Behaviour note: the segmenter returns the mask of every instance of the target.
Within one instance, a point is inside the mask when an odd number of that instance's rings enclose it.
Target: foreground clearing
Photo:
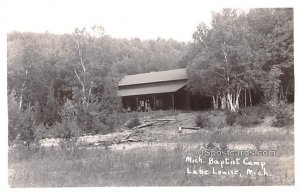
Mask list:
[[[178,126],[194,126],[196,112],[178,113],[166,114],[160,118],[175,120],[168,123],[139,129],[139,136],[144,140],[140,142],[110,144],[109,146],[94,145],[103,136],[87,137],[93,145],[72,146],[72,148],[47,147],[25,150],[20,147],[9,149],[9,183],[11,187],[58,187],[81,186],[189,186],[212,185],[294,185],[294,140],[293,131],[290,127],[276,128],[271,126],[271,117],[267,117],[256,125],[247,127],[235,126],[222,126],[220,135],[218,135],[218,128],[213,127],[196,130],[184,130],[178,134]],[[269,175],[259,175],[260,170],[257,166],[241,165],[226,165],[222,168],[218,165],[194,164],[187,162],[186,158],[191,155],[194,159],[201,148],[206,148],[210,142],[214,149],[219,149],[225,146],[230,150],[276,150],[277,156],[251,156],[247,157],[251,161],[259,163],[265,163],[265,170]],[[207,113],[213,124],[224,119],[224,112]],[[214,156],[215,161],[223,161],[227,156]],[[203,175],[202,171],[213,171],[220,174]],[[203,161],[208,163],[210,156],[203,156]],[[235,170],[239,170],[239,175],[234,174]],[[230,160],[237,158],[231,155]],[[239,157],[243,160],[246,157]]]

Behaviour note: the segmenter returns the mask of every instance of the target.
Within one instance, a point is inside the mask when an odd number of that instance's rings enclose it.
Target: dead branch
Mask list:
[[[164,122],[175,121],[175,119],[157,119],[153,120],[146,120],[143,122]]]
[[[190,127],[186,126],[182,126],[180,127],[179,127],[178,131],[179,133],[182,132],[183,129],[198,130],[202,128],[200,127]]]
[[[154,124],[155,123],[157,122],[155,121],[153,122],[147,123],[134,127],[134,129],[136,129],[150,126]]]
[[[175,121],[175,119],[156,119],[156,121]]]

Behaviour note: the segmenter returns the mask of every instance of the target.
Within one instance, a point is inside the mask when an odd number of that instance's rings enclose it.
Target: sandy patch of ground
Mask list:
[[[182,133],[178,133],[178,128],[181,126],[195,126],[195,117],[197,116],[197,112],[192,112],[188,113],[182,113],[171,115],[166,115],[159,118],[162,119],[172,119],[168,122],[158,122],[151,126],[138,129],[124,130],[105,135],[88,135],[79,137],[77,143],[81,145],[87,146],[90,148],[106,148],[108,147],[113,150],[125,150],[137,148],[151,147],[148,149],[155,149],[160,147],[173,149],[180,143],[184,143],[188,137],[199,135],[204,135],[208,136],[217,130],[217,127],[205,128],[198,130],[183,130]],[[273,117],[266,117],[260,124],[247,128],[241,128],[246,130],[247,134],[251,133],[262,133],[260,134],[279,132],[279,133],[287,131],[285,129],[281,128],[272,127],[272,121]],[[214,126],[215,125],[222,124],[225,120],[225,112],[216,112],[214,113],[202,112],[203,116],[208,116]],[[243,150],[256,148],[254,144],[250,142],[239,142],[228,142],[228,149],[236,149]],[[43,147],[58,146],[62,139],[42,139],[40,143]],[[274,143],[268,142],[268,144],[262,143],[260,148],[272,149],[276,149],[276,144]],[[198,143],[194,141],[187,144],[192,148],[203,143],[203,141]],[[145,117],[141,120],[146,123],[152,120],[149,118]],[[226,131],[232,127],[224,125],[222,129]],[[135,142],[127,142],[129,138]]]

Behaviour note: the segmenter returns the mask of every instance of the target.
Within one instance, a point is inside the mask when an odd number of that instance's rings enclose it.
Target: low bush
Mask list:
[[[209,121],[208,117],[204,117],[203,115],[199,114],[197,114],[195,121],[196,126],[201,127],[201,128],[209,126]]]
[[[219,129],[211,134],[209,138],[209,141],[206,147],[209,149],[214,149],[227,150],[228,148],[228,146],[231,141],[231,134],[229,134],[226,130],[226,132],[219,130],[222,128],[220,127]]]
[[[135,117],[131,119],[126,123],[125,122],[125,127],[129,128],[130,129],[131,129],[141,124],[139,118],[137,117]]]
[[[8,136],[9,144],[10,146],[14,144],[20,143],[23,144],[28,147],[34,142],[35,133],[34,130],[35,125],[36,127],[36,122],[34,116],[33,108],[30,106],[25,107],[27,108],[20,108],[19,105],[18,100],[16,96],[15,91],[12,91],[8,96]]]
[[[222,132],[219,136],[218,143],[219,141],[220,149],[223,150],[227,150],[228,148],[228,146],[231,140],[231,137],[229,133]]]
[[[272,123],[272,126],[277,127],[282,127],[287,126],[292,124],[293,120],[288,113],[283,110],[278,110],[280,111],[276,114],[275,118]]]
[[[235,113],[228,113],[226,116],[226,121],[227,125],[230,125],[231,126],[235,124],[237,119],[237,117]]]
[[[258,115],[260,119],[265,119],[266,116],[268,116],[268,112],[266,108],[263,106],[262,107],[261,106],[257,112]]]
[[[253,125],[256,125],[262,122],[260,117],[257,116],[259,115],[249,115],[243,114],[245,115],[238,116],[237,119],[237,124],[242,126],[245,127]]]
[[[252,144],[255,146],[256,150],[261,150],[261,147],[263,143],[263,141],[258,139],[258,140],[253,141]]]

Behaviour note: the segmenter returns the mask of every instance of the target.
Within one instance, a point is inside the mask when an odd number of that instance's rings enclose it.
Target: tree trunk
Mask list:
[[[20,99],[19,104],[19,110],[23,109],[22,108],[23,100],[23,90],[25,82],[24,84],[23,82],[22,86]]]
[[[214,109],[217,110],[218,108],[218,95],[215,99],[215,96],[212,96]]]
[[[222,95],[221,100],[221,108],[224,110],[226,107],[226,96],[224,95]]]
[[[74,70],[75,74],[80,83],[82,87],[83,97],[83,104],[84,104],[88,105],[89,93],[86,93],[87,89],[89,92],[89,89],[85,86],[86,84],[85,77],[81,78],[75,69]],[[78,55],[82,70],[85,75],[86,71],[86,68],[83,57],[82,56],[82,48],[80,44],[80,40],[79,38],[81,37],[78,37],[78,39],[75,37],[76,38],[77,48]]]
[[[245,105],[246,108],[247,104],[247,91],[246,93],[247,90],[246,89],[244,90],[245,92],[244,100],[246,101],[244,101]]]
[[[250,105],[252,108],[252,100],[250,88],[248,89],[249,97]]]
[[[290,80],[287,85],[285,93],[284,99],[287,103],[287,95],[288,95]]]
[[[85,90],[85,84],[84,83],[81,79],[76,70],[74,69],[75,74],[80,83],[82,87],[83,97],[83,103],[86,103],[87,101]]]
[[[241,89],[238,89],[238,90],[235,97],[235,102],[236,104],[235,103],[236,113],[239,109],[239,98]]]
[[[244,94],[242,92],[241,96],[242,95],[239,101],[239,106],[244,106],[244,96],[243,98]]]
[[[23,94],[25,87],[26,82],[28,74],[28,70],[26,68],[25,73],[25,79],[22,85],[21,92],[20,100],[19,105],[19,110],[21,110],[23,106]],[[28,63],[27,61],[26,65]]]
[[[232,95],[229,91],[227,94],[228,107],[231,112],[234,112],[234,108],[232,102]]]
[[[280,101],[284,99],[283,94],[283,86],[280,86],[279,100]]]
[[[239,102],[240,90],[242,89],[238,89],[235,95],[233,94],[229,91],[228,91],[227,95],[228,107],[229,105],[229,110],[234,113],[238,111],[239,107]]]

